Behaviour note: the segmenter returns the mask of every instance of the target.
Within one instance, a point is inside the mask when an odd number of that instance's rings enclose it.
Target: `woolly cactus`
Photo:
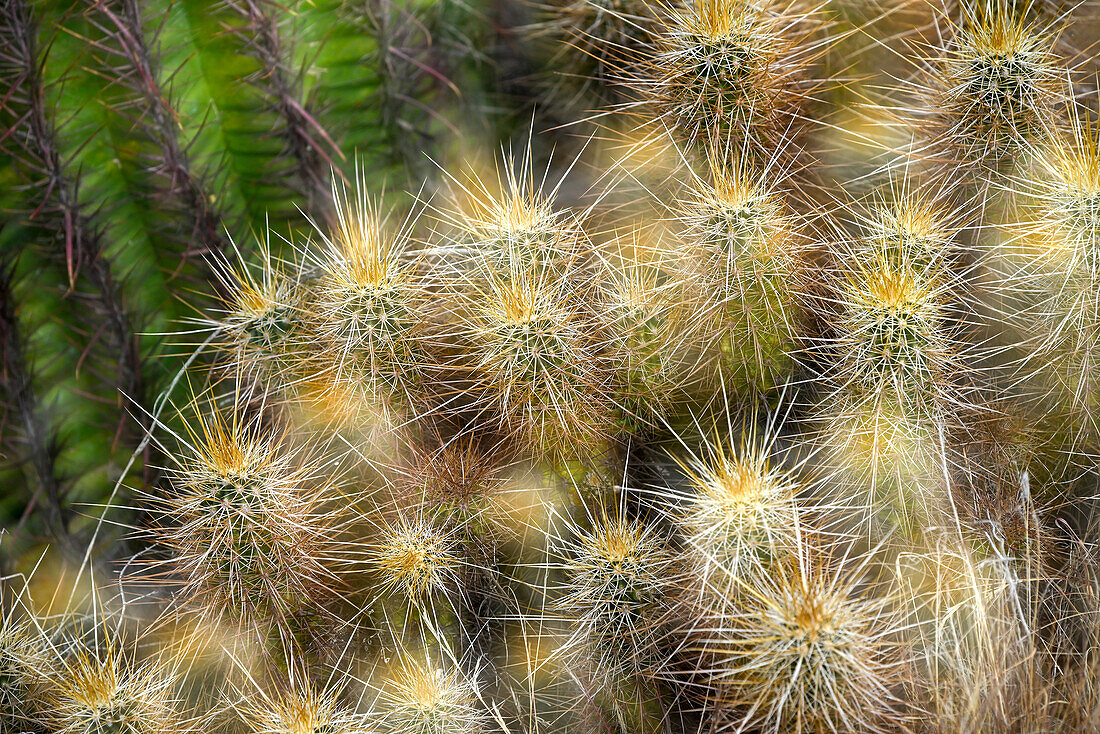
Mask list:
[[[196,598],[202,613],[225,614],[246,621],[272,616],[282,622],[301,606],[319,602],[319,596],[341,585],[328,560],[339,528],[339,510],[326,507],[328,486],[318,474],[318,467],[276,435],[267,434],[257,422],[235,414],[228,418],[217,412],[199,417],[202,434],[191,434],[190,457],[180,457],[173,493],[149,498],[149,507],[161,518],[152,532],[154,539],[169,551],[173,577],[181,580],[179,594],[184,604]]]
[[[715,656],[711,676],[715,696],[733,711],[740,708],[753,712],[766,731],[884,731],[896,725],[896,704],[890,688],[901,678],[901,670],[891,638],[895,624],[888,618],[881,599],[859,598],[853,582],[800,553],[797,568],[779,566],[774,576],[762,580],[755,588],[746,591],[745,611],[702,632],[704,654]]]
[[[387,710],[384,718],[390,731],[423,734],[474,734],[485,730],[487,715],[476,706],[476,690],[459,671],[435,667],[408,660],[399,668],[383,690],[383,698]]]
[[[806,68],[821,53],[821,45],[810,39],[819,24],[812,8],[802,8],[794,3],[757,3],[740,0],[708,0],[664,8],[654,34],[654,52],[628,74],[628,83],[643,101],[651,106],[659,121],[681,139],[693,143],[730,137],[742,138],[753,153],[764,154],[773,153],[791,128],[801,126],[797,115],[805,105],[808,86]]]
[[[677,521],[685,541],[697,557],[698,576],[709,587],[708,594],[731,595],[742,580],[768,574],[773,563],[789,554],[796,545],[800,534],[799,506],[797,502],[798,479],[785,469],[773,466],[765,446],[756,445],[756,441],[746,440],[739,446],[726,446],[719,438],[704,446],[704,454],[681,464],[693,492],[686,499],[685,506],[678,511]]]
[[[929,146],[925,154],[934,160],[962,165],[973,163],[991,167],[1019,152],[1023,145],[1051,122],[1064,102],[1063,73],[1055,53],[1054,33],[1005,4],[994,2],[963,3],[962,20],[952,28],[931,73],[926,93],[929,97],[926,109],[932,120]]]
[[[700,302],[692,305],[709,318],[700,319],[701,337],[726,384],[741,393],[773,390],[793,376],[800,346],[800,323],[806,289],[804,284],[808,242],[784,195],[769,173],[759,171],[743,157],[726,163],[723,154],[711,149],[709,175],[696,181],[676,212],[689,267],[688,290]]]
[[[549,734],[553,732],[1093,732],[1100,688],[1096,501],[1100,339],[1100,151],[1087,6],[984,0],[941,5],[751,0],[346,3],[326,0],[290,7],[263,0],[0,1],[0,487],[0,729],[36,734]]]

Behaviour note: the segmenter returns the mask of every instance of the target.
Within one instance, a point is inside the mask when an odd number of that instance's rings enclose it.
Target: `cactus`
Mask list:
[[[843,577],[801,551],[797,569],[778,566],[776,573],[748,592],[744,611],[706,632],[702,645],[708,654],[716,656],[717,673],[712,673],[714,693],[731,710],[742,708],[753,711],[765,731],[885,731],[896,726],[899,716],[891,688],[902,676],[891,635],[895,625],[886,615],[882,599],[860,598],[853,579]]]
[[[1085,5],[979,0],[945,4],[752,0],[482,2],[321,0],[286,7],[266,0],[0,0],[0,698],[0,729],[71,734],[549,734],[553,732],[1077,732],[1097,729],[1097,557],[1097,245],[1100,187],[1093,51],[1079,43],[1095,26]]]

